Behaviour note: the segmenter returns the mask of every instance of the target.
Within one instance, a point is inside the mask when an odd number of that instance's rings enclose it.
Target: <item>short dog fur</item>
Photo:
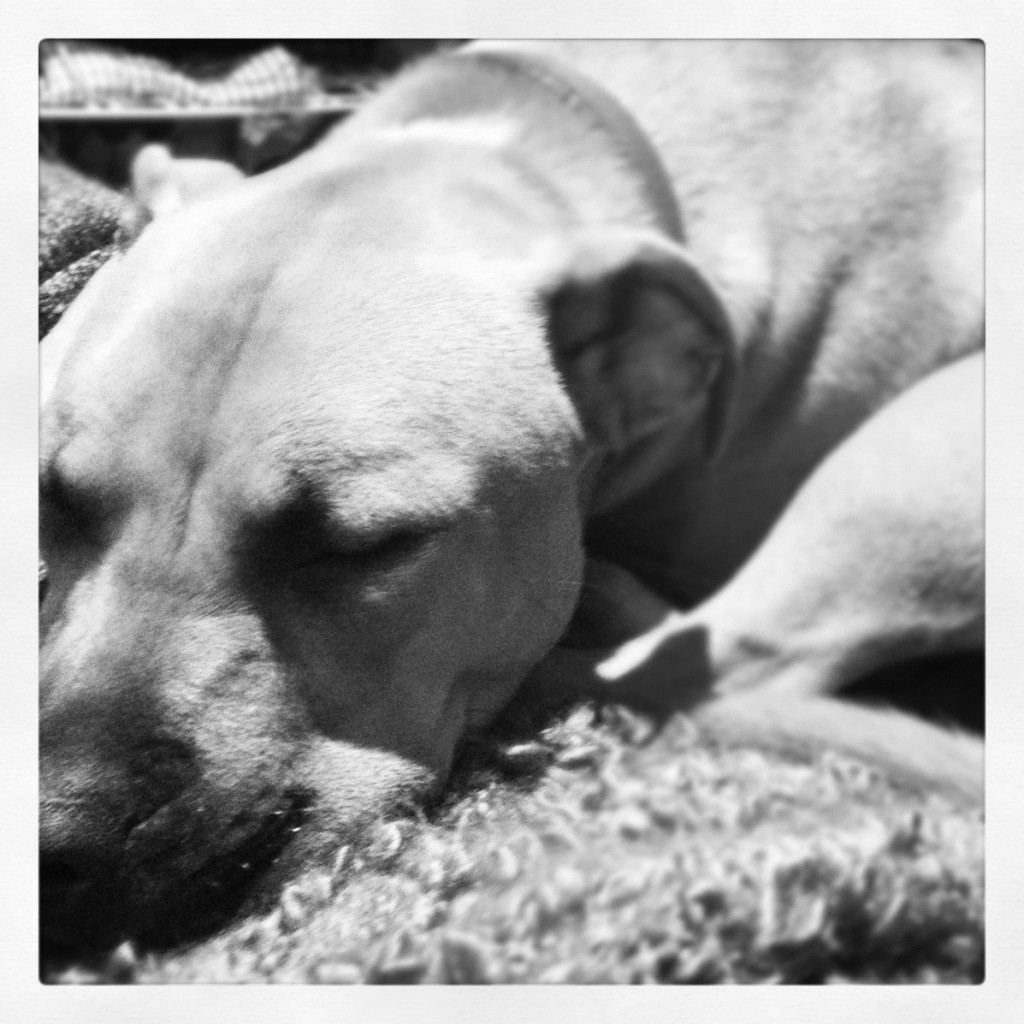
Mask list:
[[[650,704],[690,707],[715,729],[792,746],[829,744],[873,759],[895,775],[973,797],[980,791],[981,741],[830,696],[864,673],[914,657],[981,647],[983,627],[982,404],[982,56],[972,43],[572,42],[481,46],[427,58],[399,75],[311,152],[254,179],[204,171],[198,186],[185,167],[150,151],[137,166],[139,190],[157,214],[125,252],[102,268],[44,343],[41,484],[43,554],[49,569],[41,659],[43,934],[50,942],[98,944],[160,931],[260,877],[270,886],[397,802],[441,786],[461,737],[494,717],[527,677],[568,676]]]

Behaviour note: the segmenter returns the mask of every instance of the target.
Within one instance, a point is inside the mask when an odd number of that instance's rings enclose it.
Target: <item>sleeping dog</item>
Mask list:
[[[982,74],[980,48],[966,43],[666,42],[475,44],[425,59],[396,77],[315,148],[279,169],[245,180],[144,153],[135,177],[156,216],[95,276],[43,345],[41,492],[43,554],[49,568],[41,658],[43,933],[48,942],[100,945],[126,935],[152,935],[261,879],[268,886],[343,840],[384,809],[442,785],[460,739],[495,716],[527,678],[573,677],[622,697],[688,707],[717,729],[788,745],[826,744],[874,759],[895,775],[970,796],[980,792],[981,743],[908,717],[835,700],[832,693],[872,670],[920,656],[980,647],[983,629],[982,442]]]

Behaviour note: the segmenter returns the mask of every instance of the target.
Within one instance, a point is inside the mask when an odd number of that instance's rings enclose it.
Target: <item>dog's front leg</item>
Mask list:
[[[874,669],[909,658],[981,646],[984,620],[983,533],[983,356],[979,353],[934,373],[877,413],[817,468],[748,563],[717,595],[688,613],[675,612],[648,596],[644,613],[651,626],[612,650],[557,652],[544,670],[592,676],[626,699],[687,706],[707,698],[756,687],[794,694],[828,693]],[[604,577],[628,602],[634,587],[605,570]]]
[[[716,694],[758,685],[807,693],[833,691],[875,669],[906,659],[982,647],[984,622],[983,354],[979,352],[932,374],[885,407],[842,444],[813,473],[754,556],[725,588],[686,619],[691,628],[695,619],[706,629]]]

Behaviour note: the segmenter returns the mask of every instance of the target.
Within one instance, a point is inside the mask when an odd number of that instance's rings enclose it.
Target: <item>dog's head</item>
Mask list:
[[[103,943],[129,933],[161,938],[231,902],[258,876],[275,878],[324,851],[386,808],[441,783],[462,735],[493,716],[564,631],[576,605],[582,573],[583,516],[608,456],[704,403],[708,368],[722,357],[715,305],[683,257],[651,242],[540,245],[537,228],[500,204],[483,208],[477,183],[422,157],[414,190],[407,161],[365,160],[343,168],[314,156],[156,221],[99,272],[44,344],[41,486],[42,546],[50,577],[41,615],[43,932],[52,941]]]

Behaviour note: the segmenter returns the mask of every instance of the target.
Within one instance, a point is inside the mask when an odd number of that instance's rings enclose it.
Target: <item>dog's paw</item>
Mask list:
[[[587,648],[558,646],[531,672],[530,683],[617,701],[646,710],[665,713],[690,707],[709,696],[712,679],[705,632],[700,628],[691,626],[687,617],[672,611],[655,627],[618,645]]]

